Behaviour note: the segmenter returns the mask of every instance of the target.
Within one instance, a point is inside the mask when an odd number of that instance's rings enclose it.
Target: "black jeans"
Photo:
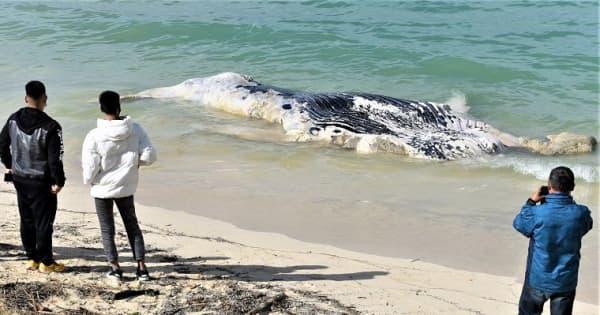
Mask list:
[[[519,304],[519,315],[537,315],[542,313],[544,303],[548,300],[550,300],[550,311],[551,315],[571,315],[575,298],[575,290],[569,292],[557,293],[549,293],[538,290],[526,285],[524,285]]]
[[[121,198],[105,199],[95,198],[95,204],[98,217],[100,224],[102,240],[105,253],[109,262],[114,262],[118,261],[118,254],[115,242],[115,227],[113,211],[113,202],[116,203],[125,227],[133,254],[133,258],[137,261],[144,260],[145,252],[145,247],[142,232],[139,226],[135,211],[134,200],[133,196]]]
[[[51,192],[51,185],[43,183],[31,183],[13,182],[17,193],[17,198],[20,217],[20,227],[21,237],[24,249],[28,258],[49,265],[54,263],[52,249],[52,244],[53,226],[57,210],[57,196]]]

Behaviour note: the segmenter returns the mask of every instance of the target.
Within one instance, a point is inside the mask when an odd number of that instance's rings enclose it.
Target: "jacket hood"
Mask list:
[[[28,134],[32,134],[34,130],[39,128],[46,124],[52,120],[47,114],[40,110],[28,107],[24,107],[15,113],[15,120],[19,128],[24,132]]]
[[[133,122],[131,118],[128,116],[121,120],[110,120],[98,119],[97,124],[98,135],[102,139],[114,141],[122,141],[128,139],[132,132],[132,126]]]

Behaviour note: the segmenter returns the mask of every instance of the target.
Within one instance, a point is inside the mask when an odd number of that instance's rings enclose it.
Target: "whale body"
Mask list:
[[[529,139],[516,137],[499,131],[486,123],[472,119],[464,113],[452,109],[449,105],[424,101],[416,101],[366,93],[345,92],[337,93],[313,93],[286,89],[262,84],[248,76],[229,72],[209,77],[189,79],[177,85],[146,90],[132,96],[132,98],[179,98],[194,101],[235,114],[280,123],[290,141],[323,141],[355,150],[360,153],[389,152],[407,155],[412,157],[436,160],[454,160],[501,152],[507,147],[528,147]],[[554,154],[551,148],[560,147],[560,153],[579,153],[593,150],[596,140],[592,137],[572,137],[567,133],[557,139],[565,139],[574,149],[564,148],[561,144],[551,143],[552,138],[535,142],[529,149],[544,154]]]

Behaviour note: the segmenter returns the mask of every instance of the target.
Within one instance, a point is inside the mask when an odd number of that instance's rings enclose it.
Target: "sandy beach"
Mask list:
[[[85,187],[81,186],[68,187],[61,195],[55,228],[54,246],[56,258],[67,265],[67,273],[50,275],[25,270],[20,251],[16,197],[10,185],[2,184],[0,198],[2,207],[0,256],[3,272],[0,276],[0,293],[3,313],[41,311],[47,314],[181,314],[263,313],[302,314],[514,314],[522,284],[511,278],[458,270],[414,260],[379,257],[343,250],[328,246],[301,242],[282,235],[242,230],[230,224],[182,212],[138,205],[138,213],[147,243],[150,271],[157,280],[142,284],[133,280],[133,266],[122,224],[118,224],[117,243],[125,267],[126,281],[118,286],[103,277],[106,271],[97,220]],[[574,314],[598,314],[598,306],[577,301]]]
[[[593,141],[600,129],[598,98],[598,58],[599,2],[590,1],[209,1],[46,1],[0,0],[0,87],[0,118],[6,119],[24,105],[25,83],[39,79],[45,86],[45,111],[61,125],[63,146],[51,140],[52,152],[61,151],[67,180],[59,199],[54,238],[55,257],[68,266],[64,275],[25,271],[14,186],[0,182],[0,315],[13,314],[516,314],[527,263],[529,239],[514,229],[513,220],[534,189],[547,184],[550,171],[559,165],[571,168],[575,180],[574,201],[589,208],[595,224],[581,241],[575,314],[598,314],[600,274],[600,153]],[[126,278],[119,286],[109,280],[91,188],[82,184],[82,142],[102,117],[99,96],[108,89],[123,96],[118,114],[142,125],[158,154],[158,161],[141,169],[135,200],[148,251],[148,264],[155,281],[141,284],[134,280],[135,266],[121,219],[117,214],[117,243]],[[16,150],[12,168],[24,161]],[[136,160],[129,154],[127,168]]]

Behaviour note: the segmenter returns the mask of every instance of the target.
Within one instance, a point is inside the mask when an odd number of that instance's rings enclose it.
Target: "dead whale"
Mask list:
[[[194,101],[235,114],[261,119],[281,124],[290,141],[322,141],[353,149],[360,153],[391,152],[418,158],[437,160],[455,160],[502,152],[508,147],[521,147],[540,154],[548,155],[581,153],[595,150],[596,138],[565,133],[542,140],[516,137],[498,130],[484,122],[472,119],[465,113],[455,110],[450,105],[424,101],[414,101],[374,94],[349,92],[335,93],[314,93],[291,90],[262,84],[248,76],[229,72],[208,77],[189,79],[177,85],[146,90],[127,98],[180,98]]]

